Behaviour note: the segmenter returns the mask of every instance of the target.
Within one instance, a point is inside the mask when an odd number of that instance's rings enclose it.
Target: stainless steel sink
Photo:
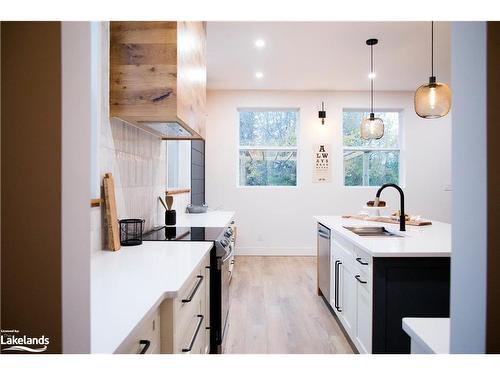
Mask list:
[[[375,226],[371,227],[367,226],[363,227],[350,227],[344,226],[344,228],[349,230],[354,233],[360,236],[364,236],[369,237],[367,236],[376,237],[401,237],[400,235],[390,232],[385,229],[385,227],[377,227]]]

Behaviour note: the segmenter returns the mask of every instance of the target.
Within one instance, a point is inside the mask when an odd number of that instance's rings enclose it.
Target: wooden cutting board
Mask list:
[[[117,213],[115,195],[115,191],[114,180],[111,173],[106,173],[103,180],[104,193],[105,213],[105,221],[107,236],[107,247],[109,250],[116,251],[120,249],[120,239],[119,226],[117,217]]]
[[[343,218],[348,218],[361,220],[365,221],[384,222],[384,223],[399,224],[399,218],[393,217],[395,218],[387,217],[373,217],[361,215],[344,215]],[[421,226],[432,225],[432,222],[427,220],[421,220],[417,221],[413,220],[407,220],[406,223],[408,225],[417,226]]]

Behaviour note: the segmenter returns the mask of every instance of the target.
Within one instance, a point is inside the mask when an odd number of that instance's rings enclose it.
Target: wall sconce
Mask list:
[[[321,120],[322,125],[324,125],[325,124],[326,114],[325,106],[323,101],[322,100],[321,109],[318,113],[318,116]]]

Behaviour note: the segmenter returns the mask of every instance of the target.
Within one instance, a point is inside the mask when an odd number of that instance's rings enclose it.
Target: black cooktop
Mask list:
[[[156,228],[151,231],[144,234],[142,239],[145,241],[214,241],[218,239],[226,228],[222,227],[180,227],[165,226]]]

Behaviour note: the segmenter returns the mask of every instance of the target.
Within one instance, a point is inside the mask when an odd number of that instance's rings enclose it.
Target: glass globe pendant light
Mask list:
[[[433,51],[434,47],[433,40],[434,33],[433,22],[431,22],[431,75],[429,79],[429,83],[421,86],[416,90],[414,98],[414,105],[416,114],[421,117],[427,119],[433,119],[443,117],[449,113],[451,106],[451,91],[448,85],[444,83],[437,82],[435,75],[434,77],[433,62]]]
[[[378,43],[378,39],[368,39],[366,43],[370,48],[371,63],[370,68],[370,75],[369,75],[371,82],[370,90],[371,96],[371,109],[369,117],[363,120],[360,126],[361,138],[366,140],[373,139],[379,139],[383,137],[384,133],[384,124],[381,118],[375,118],[373,107],[373,83],[375,76],[373,66],[373,46]]]

